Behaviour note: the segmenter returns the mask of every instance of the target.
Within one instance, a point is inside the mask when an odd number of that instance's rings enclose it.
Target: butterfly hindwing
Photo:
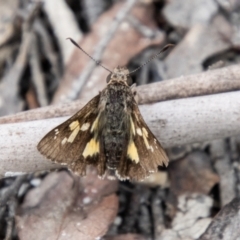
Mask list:
[[[99,114],[98,107],[100,96],[98,95],[95,97],[78,112],[66,121],[49,132],[39,143],[37,147],[40,152],[48,158],[56,162],[67,165],[75,171],[78,171],[80,174],[85,172],[85,168],[87,164],[92,164],[97,165],[100,151],[100,146],[99,139],[97,135],[98,129],[97,130],[98,124]]]

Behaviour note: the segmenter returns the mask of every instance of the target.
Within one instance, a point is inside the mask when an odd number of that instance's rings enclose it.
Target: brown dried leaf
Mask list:
[[[23,204],[19,207],[18,216],[16,216],[19,239],[29,240],[48,239],[94,239],[105,234],[116,215],[118,208],[118,199],[114,193],[117,188],[117,181],[102,180],[98,179],[95,172],[88,173],[88,176],[82,179],[71,175],[65,171],[57,172],[53,172],[44,179],[40,186],[29,191],[24,200]]]
[[[215,174],[211,168],[210,159],[204,152],[196,151],[191,153],[186,157],[178,161],[170,162],[169,168],[169,172],[171,185],[171,190],[174,194],[179,195],[186,193],[199,193],[208,194],[212,187],[219,182],[219,178],[217,174]]]
[[[217,15],[211,22],[211,24],[206,26],[204,25],[196,25],[190,29],[181,42],[170,52],[165,61],[166,67],[166,78],[171,78],[178,77],[183,75],[187,75],[200,72],[203,70],[202,63],[209,57],[224,51],[231,47],[231,43],[228,37],[232,35],[232,28],[230,24],[221,15]]]

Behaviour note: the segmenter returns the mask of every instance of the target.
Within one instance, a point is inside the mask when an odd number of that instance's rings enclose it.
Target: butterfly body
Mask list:
[[[129,76],[129,71],[125,68],[116,68],[107,78],[108,85],[100,94],[95,97],[82,109],[65,122],[60,125],[51,131],[42,139],[38,145],[38,150],[44,155],[52,160],[63,164],[67,164],[70,168],[82,175],[86,175],[86,166],[90,164],[96,166],[99,176],[104,177],[106,174],[115,175],[120,179],[141,180],[148,176],[151,172],[157,171],[159,165],[167,165],[168,159],[165,152],[144,121],[141,115],[134,97],[134,93],[130,87],[131,79]]]
[[[105,107],[101,116],[100,122],[104,123],[101,130],[101,140],[106,158],[106,167],[112,172],[117,169],[121,158],[125,157],[125,150],[128,143],[130,127],[129,114],[132,110],[132,103],[134,100],[134,98],[130,88],[128,86],[117,83],[112,83],[105,90],[100,98],[100,103],[102,98],[105,103]]]

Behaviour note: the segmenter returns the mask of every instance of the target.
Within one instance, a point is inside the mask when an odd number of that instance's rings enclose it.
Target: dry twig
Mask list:
[[[172,99],[182,98],[189,97],[205,95],[210,94],[214,94],[224,92],[240,90],[240,65],[234,65],[223,68],[209,71],[192,75],[186,76],[181,77],[168,80],[157,83],[149,84],[147,88],[145,85],[137,87],[139,95],[139,103],[142,104],[150,103]]]
[[[207,141],[232,136],[240,135],[240,103],[239,92],[231,92],[200,97],[190,98],[157,103],[156,104],[139,106],[146,122],[164,147],[171,147],[190,143]],[[67,119],[65,118],[57,118],[55,119],[49,119],[45,120],[20,123],[0,125],[0,130],[1,134],[0,143],[1,148],[0,175],[2,175],[7,171],[33,171],[55,167],[55,165],[44,159],[37,150],[36,146],[39,140],[49,131],[54,127]]]
[[[53,45],[50,37],[42,22],[38,19],[36,19],[33,24],[34,30],[40,37],[42,44],[44,54],[50,63],[51,64],[51,68],[52,74],[56,79],[52,79],[55,80],[57,83],[59,80],[61,71],[58,62],[58,58],[57,54],[54,50],[54,46]]]
[[[2,103],[0,107],[0,115],[6,115],[14,113],[19,111],[22,107],[22,103],[19,97],[18,88],[19,82],[24,70],[26,66],[28,54],[29,52],[32,39],[32,22],[34,17],[36,13],[39,9],[41,5],[40,3],[36,3],[31,5],[25,17],[25,21],[22,27],[23,31],[23,40],[20,46],[19,52],[17,57],[10,71],[3,78],[1,84],[1,90],[0,88],[1,93],[0,102],[4,103],[8,103],[8,109]]]
[[[42,106],[47,106],[48,104],[46,89],[44,81],[44,77],[41,70],[40,61],[39,57],[40,58],[38,50],[37,39],[36,35],[33,35],[32,37],[32,41],[30,51],[30,60],[29,58],[31,68],[32,76],[32,80],[36,90],[38,101],[41,107]]]

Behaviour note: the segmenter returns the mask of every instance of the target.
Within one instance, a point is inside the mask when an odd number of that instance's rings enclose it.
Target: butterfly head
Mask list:
[[[125,67],[118,67],[114,69],[112,73],[108,75],[107,79],[107,83],[109,84],[117,82],[120,83],[124,84],[128,86],[130,86],[132,83],[132,79],[129,74],[129,70]]]

